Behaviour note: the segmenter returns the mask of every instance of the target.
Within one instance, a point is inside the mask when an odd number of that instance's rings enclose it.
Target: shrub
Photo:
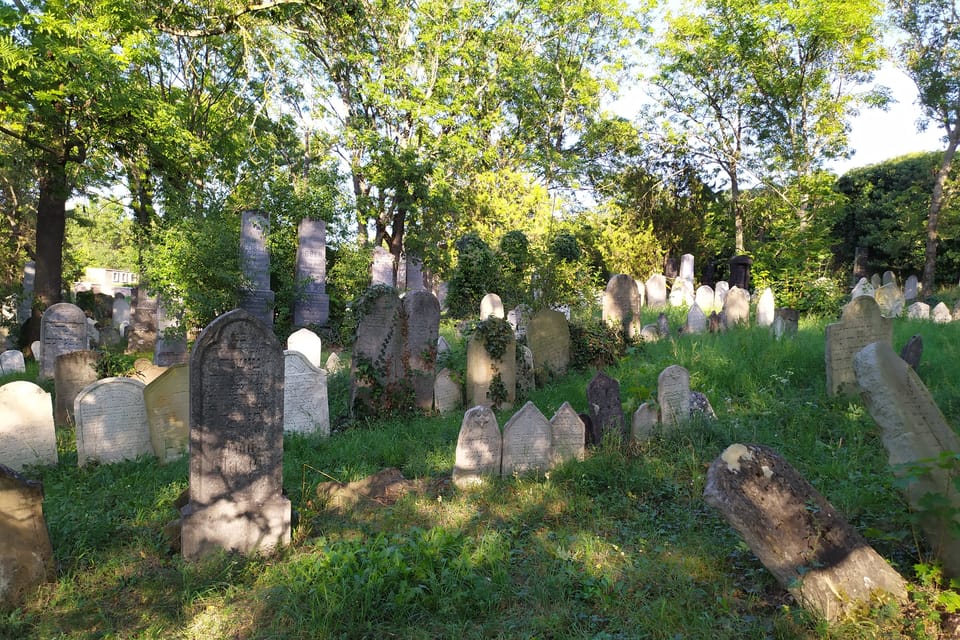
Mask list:
[[[626,344],[621,333],[600,320],[589,320],[582,322],[570,322],[571,348],[571,365],[574,369],[583,370],[590,368],[603,368],[615,364],[626,352]]]

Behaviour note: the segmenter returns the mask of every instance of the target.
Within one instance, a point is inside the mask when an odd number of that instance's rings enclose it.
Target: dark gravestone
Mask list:
[[[580,413],[578,416],[584,424],[585,436],[585,445],[597,445],[600,441],[602,439],[600,434],[595,430],[592,418],[589,413]]]
[[[921,335],[915,333],[907,342],[901,351],[900,356],[914,371],[917,371],[922,357],[923,348],[923,344]]]
[[[282,494],[284,369],[283,350],[275,335],[267,326],[244,310],[234,310],[217,318],[201,333],[194,346],[190,361],[190,453],[189,502],[182,510],[182,553],[186,559],[195,559],[217,549],[232,550],[248,553],[289,543],[291,530],[291,504]]]
[[[298,226],[299,241],[296,258],[296,276],[298,285],[303,287],[294,303],[293,322],[295,326],[318,325],[325,325],[329,317],[329,296],[325,293],[326,275],[325,222],[320,220],[303,219]]]
[[[869,251],[868,247],[856,246],[855,253],[853,275],[852,282],[855,283],[862,278],[868,278],[870,274],[869,271]]]
[[[668,338],[672,337],[668,319],[665,313],[661,312],[658,316],[657,321],[657,328],[661,338]]]
[[[401,301],[392,287],[384,285],[375,285],[367,290],[360,305],[361,316],[357,325],[353,355],[351,361],[351,411],[356,415],[376,413],[380,408],[372,406],[378,396],[381,402],[388,400],[396,391],[396,387],[403,375],[403,333],[404,313]]]
[[[706,502],[718,510],[772,574],[804,607],[829,620],[834,620],[864,605],[878,590],[889,593],[902,602],[906,600],[905,582],[813,486],[773,450],[766,446],[732,444],[709,467],[704,494]]]
[[[270,257],[267,246],[268,222],[267,218],[256,211],[243,211],[241,219],[240,250],[240,267],[246,281],[240,296],[240,308],[245,309],[271,329],[273,325],[273,311],[275,296],[270,287]]]
[[[172,334],[162,335],[157,341],[155,346],[153,362],[156,366],[167,367],[179,364],[184,364],[188,362],[189,358],[187,351],[187,341],[185,336]]]
[[[54,379],[55,400],[54,415],[55,424],[62,425],[74,422],[74,402],[81,390],[98,379],[98,375],[95,368],[98,358],[97,352],[85,350],[68,353],[60,356],[56,359]]]
[[[614,432],[618,437],[625,435],[625,420],[620,395],[619,382],[602,372],[598,372],[588,384],[586,393],[589,411],[593,424],[595,440],[593,444],[598,444],[603,435]]]
[[[713,311],[708,318],[708,331],[711,333],[718,333],[722,328],[721,316],[715,311]]]
[[[735,286],[747,291],[749,291],[750,273],[750,268],[753,261],[749,256],[739,255],[730,259],[730,274],[729,283],[731,288]]]
[[[27,480],[8,467],[0,465],[0,538],[3,542],[0,546],[0,610],[9,610],[15,608],[41,584],[54,578],[56,572],[51,544],[42,509],[43,491],[41,482]]]
[[[679,262],[676,257],[668,256],[664,260],[664,274],[668,280],[673,280],[679,276]]]
[[[408,292],[403,299],[406,326],[406,359],[409,369],[409,378],[413,389],[415,404],[423,410],[429,412],[432,408],[436,371],[437,345],[439,336],[440,306],[436,298],[431,292],[422,289]]]
[[[141,287],[135,290],[134,305],[130,315],[130,324],[127,331],[128,342],[127,353],[150,351],[154,350],[158,334],[158,298]]]

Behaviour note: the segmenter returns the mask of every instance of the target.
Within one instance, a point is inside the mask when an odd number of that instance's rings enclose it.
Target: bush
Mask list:
[[[600,320],[590,320],[583,322],[570,322],[571,348],[571,367],[580,370],[585,370],[592,367],[599,369],[614,365],[626,352],[626,344],[621,333]]]
[[[449,314],[454,317],[469,317],[477,314],[481,299],[488,293],[499,293],[501,289],[500,269],[496,255],[477,233],[469,233],[457,241],[458,261],[449,283],[449,290],[446,302]]]

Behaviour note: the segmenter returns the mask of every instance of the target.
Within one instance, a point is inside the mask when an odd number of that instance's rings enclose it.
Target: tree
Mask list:
[[[955,0],[892,0],[891,7],[894,22],[907,35],[899,50],[901,65],[916,85],[926,121],[935,123],[943,129],[946,145],[936,175],[931,193],[926,225],[925,256],[922,282],[925,292],[933,291],[937,257],[940,216],[948,196],[945,187],[960,140],[960,16]]]

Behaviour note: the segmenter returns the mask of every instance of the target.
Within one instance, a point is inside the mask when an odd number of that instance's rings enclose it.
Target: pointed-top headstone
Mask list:
[[[844,307],[840,321],[826,326],[825,333],[825,357],[827,392],[829,396],[848,395],[858,392],[853,367],[853,358],[863,348],[870,343],[880,341],[892,344],[892,320],[882,317],[878,305],[872,297],[862,296],[854,299]]]
[[[542,472],[548,470],[552,461],[550,424],[546,418],[532,402],[529,401],[506,422],[503,428],[503,442],[501,472],[503,476],[533,472]]]
[[[565,401],[550,420],[552,442],[551,447],[553,464],[559,464],[568,460],[582,460],[585,453],[585,426],[581,418],[569,403]]]

